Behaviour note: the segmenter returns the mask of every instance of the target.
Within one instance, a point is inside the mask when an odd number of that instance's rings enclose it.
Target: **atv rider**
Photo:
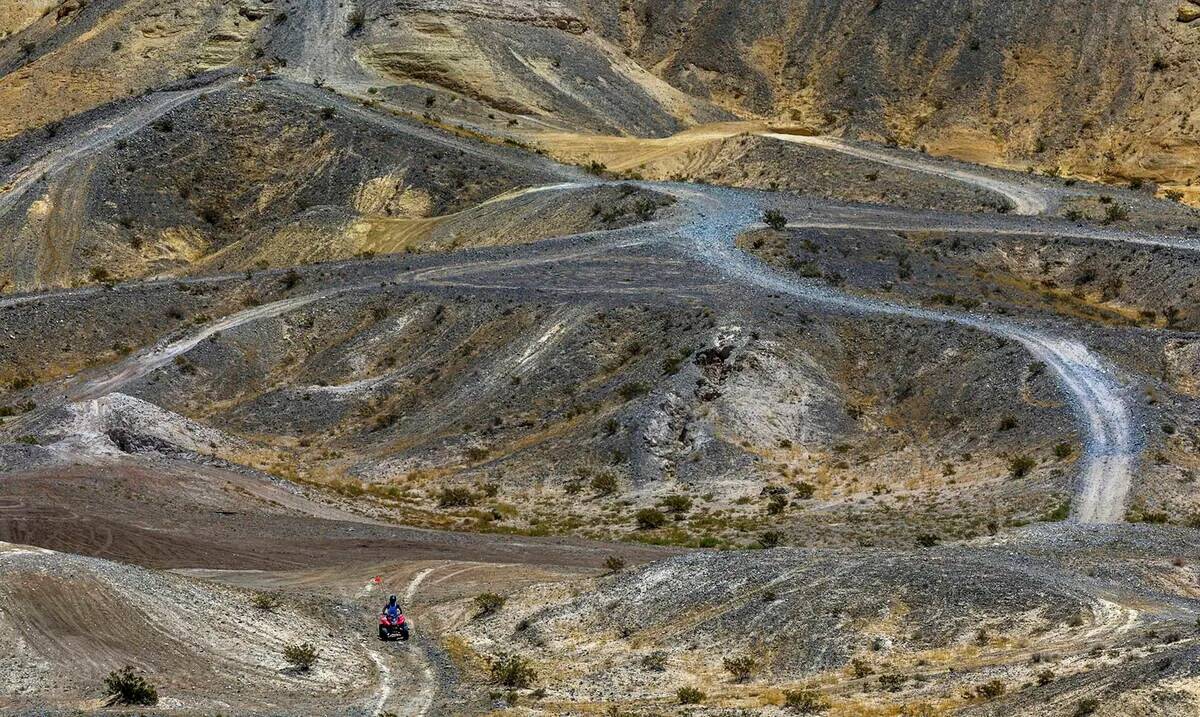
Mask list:
[[[388,614],[388,616],[394,620],[398,618],[398,616],[402,614],[402,609],[398,604],[396,595],[391,595],[388,602],[383,611]]]
[[[398,603],[396,595],[392,595],[381,614],[379,633],[380,639],[387,640],[393,634],[398,632],[402,640],[407,640],[409,635],[408,623],[403,613],[403,609]]]

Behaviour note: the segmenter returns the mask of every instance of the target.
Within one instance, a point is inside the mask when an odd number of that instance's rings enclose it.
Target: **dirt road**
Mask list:
[[[1054,201],[1049,192],[1029,184],[1005,180],[988,174],[982,170],[973,170],[954,164],[939,162],[932,159],[909,157],[866,146],[853,144],[837,138],[825,136],[812,136],[770,132],[761,135],[771,139],[819,148],[898,168],[947,178],[1000,194],[1012,202],[1015,213],[1023,215],[1038,215],[1048,213]]]

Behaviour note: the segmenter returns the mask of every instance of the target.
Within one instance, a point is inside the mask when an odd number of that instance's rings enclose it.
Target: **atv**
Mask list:
[[[386,611],[380,614],[378,632],[380,640],[385,641],[396,639],[406,642],[409,638],[409,625],[404,615],[400,614],[393,618],[388,615]]]

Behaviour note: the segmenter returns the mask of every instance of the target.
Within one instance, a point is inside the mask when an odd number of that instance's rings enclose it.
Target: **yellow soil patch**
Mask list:
[[[430,218],[401,218],[371,217],[358,220],[350,226],[347,232],[348,242],[359,252],[369,251],[381,254],[399,253],[408,250],[415,250],[429,240],[435,228],[447,218],[443,216]]]
[[[611,171],[621,172],[653,167],[659,174],[679,169],[694,162],[701,152],[717,145],[722,141],[742,134],[764,132],[768,126],[758,122],[730,122],[701,125],[666,138],[642,138],[559,132],[548,132],[532,135],[531,141],[562,161],[584,164],[594,161],[604,164]]]
[[[58,0],[0,0],[0,38],[6,37],[22,30],[59,4]]]

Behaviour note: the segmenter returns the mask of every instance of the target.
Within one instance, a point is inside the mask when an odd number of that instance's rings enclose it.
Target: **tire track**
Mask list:
[[[415,623],[412,619],[412,602],[416,597],[421,584],[437,570],[454,564],[447,563],[423,569],[414,576],[405,589],[402,604],[406,606],[405,616],[409,623],[410,639],[406,644],[406,652],[413,657],[420,672],[420,684],[416,692],[405,694],[399,705],[389,704],[393,696],[392,672],[384,655],[368,645],[370,638],[364,641],[364,646],[370,658],[376,665],[380,674],[379,685],[372,699],[372,715],[378,715],[386,710],[401,715],[423,716],[430,713],[437,690],[437,681],[424,647],[416,642]]]
[[[6,215],[29,190],[44,179],[56,175],[81,162],[110,143],[133,134],[169,112],[195,99],[204,93],[226,89],[235,83],[234,78],[185,90],[154,93],[141,100],[119,118],[107,123],[96,124],[79,133],[72,142],[64,142],[44,156],[26,165],[17,171],[14,179],[0,195],[0,216]]]
[[[677,229],[677,237],[692,249],[696,257],[730,278],[751,285],[855,313],[908,317],[932,322],[958,324],[1021,344],[1031,355],[1049,365],[1072,404],[1084,443],[1079,463],[1072,519],[1081,524],[1108,524],[1121,522],[1131,482],[1131,470],[1138,453],[1132,416],[1114,369],[1088,350],[1082,343],[995,318],[925,309],[844,294],[776,272],[735,247],[734,238],[744,229],[758,225],[763,207],[751,195],[730,190],[651,184],[652,188],[674,193],[676,197],[692,204],[695,219]]]
[[[1023,215],[1040,215],[1049,212],[1052,203],[1051,195],[1048,191],[931,160],[925,160],[900,156],[863,146],[853,144],[837,138],[825,136],[807,136],[770,132],[765,132],[760,135],[770,139],[814,147],[901,169],[947,178],[1002,195],[1013,203],[1015,213]]]

